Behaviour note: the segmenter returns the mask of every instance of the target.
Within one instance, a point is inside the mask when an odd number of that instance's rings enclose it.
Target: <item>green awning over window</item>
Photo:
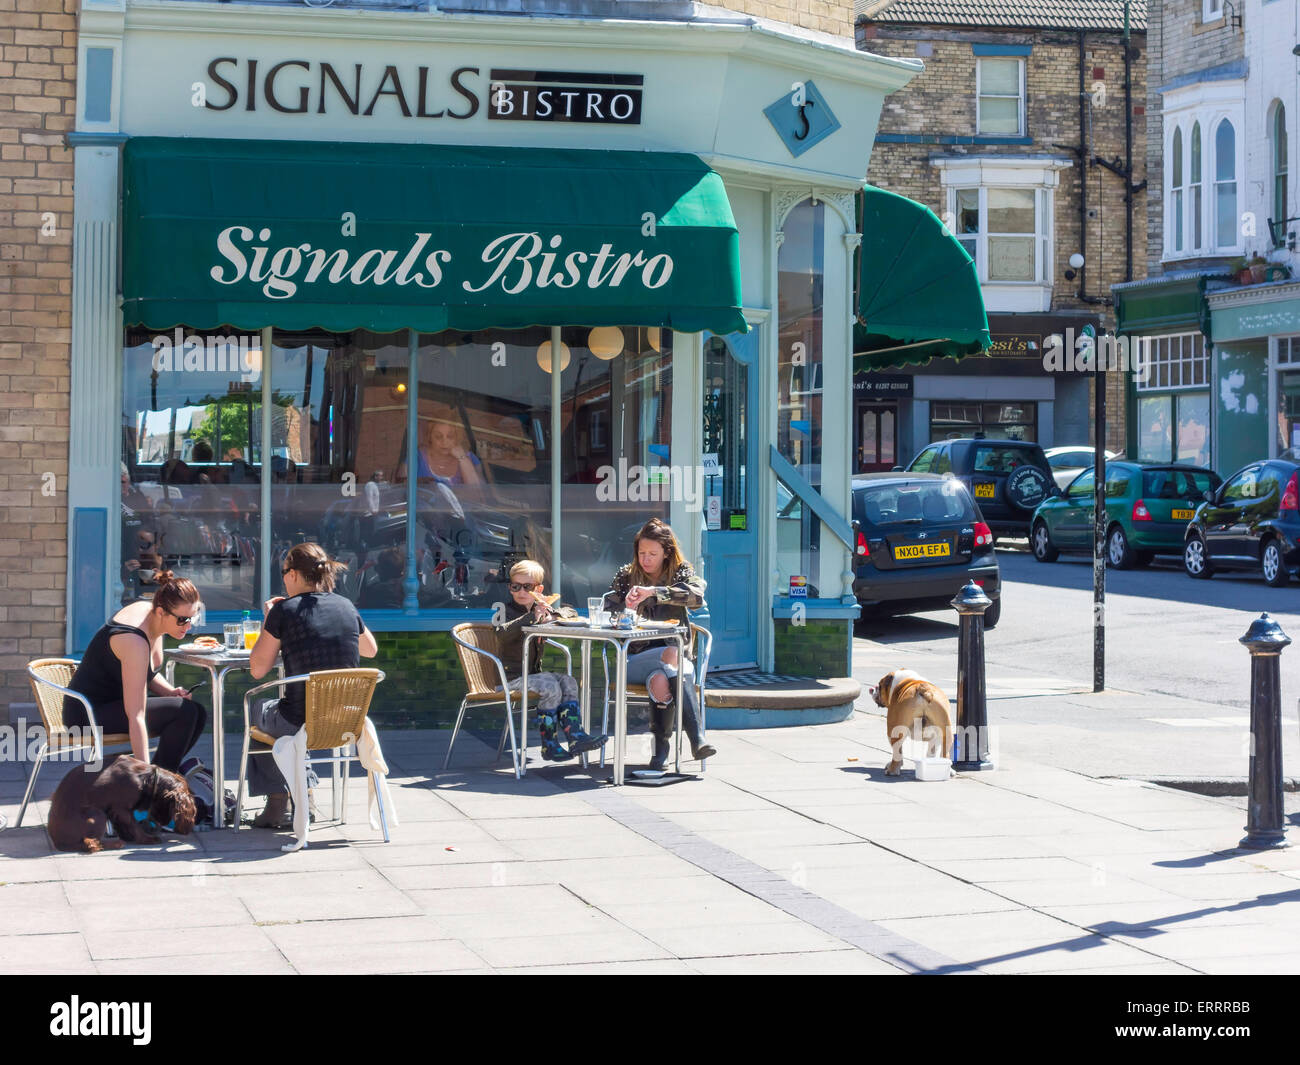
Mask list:
[[[125,323],[149,328],[216,327],[394,331],[573,325],[659,326],[684,331],[746,332],[741,308],[738,233],[722,180],[697,157],[683,154],[551,149],[200,139],[134,138],[124,150],[123,284]]]
[[[936,356],[959,357],[989,349],[991,340],[975,262],[932,211],[913,200],[867,185],[863,190],[858,315],[854,338],[854,369],[859,371],[922,363]]]

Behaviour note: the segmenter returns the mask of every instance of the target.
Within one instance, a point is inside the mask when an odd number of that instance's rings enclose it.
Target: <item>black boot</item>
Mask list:
[[[683,711],[683,729],[689,741],[693,759],[700,761],[715,756],[717,752],[715,747],[703,740],[700,735],[699,724],[693,707],[689,699],[685,701]]]
[[[650,770],[664,771],[670,752],[669,738],[673,729],[673,702],[659,703],[652,699],[650,705],[650,730],[654,738],[654,753],[649,765]]]

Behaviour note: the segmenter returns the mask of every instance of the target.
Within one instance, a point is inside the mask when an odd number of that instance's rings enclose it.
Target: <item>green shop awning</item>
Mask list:
[[[741,309],[738,233],[722,180],[697,157],[685,154],[585,150],[202,139],[134,138],[124,148],[123,286],[125,323],[159,329],[175,326],[389,331],[615,325],[667,327],[681,331],[747,332]]]
[[[987,350],[991,344],[976,264],[935,214],[919,202],[867,185],[862,192],[862,242],[860,250],[858,321],[854,333],[854,370],[861,371],[926,362],[936,356],[959,357]]]

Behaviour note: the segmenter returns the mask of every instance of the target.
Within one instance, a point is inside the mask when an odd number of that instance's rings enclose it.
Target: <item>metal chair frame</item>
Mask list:
[[[708,629],[694,622],[687,621],[691,636],[690,647],[695,652],[692,658],[694,666],[699,722],[701,740],[706,739],[706,707],[704,694],[711,653],[713,636]],[[610,699],[610,670],[606,646],[602,646],[601,652],[604,677],[604,693],[602,719],[602,732],[607,734]],[[628,700],[648,703],[652,702],[648,687],[639,685],[628,685]],[[604,769],[606,752],[602,749],[600,766]],[[706,758],[701,763],[701,772],[706,771]],[[676,717],[680,718],[682,707],[676,707]],[[703,651],[699,649],[703,640]]]
[[[60,751],[91,750],[94,763],[103,759],[105,740],[90,702],[83,694],[58,684],[37,672],[40,668],[52,666],[68,667],[74,672],[80,662],[74,659],[62,658],[37,659],[27,665],[27,670],[45,734],[32,768],[14,828],[21,827],[40,771],[52,747],[57,747]],[[57,726],[52,727],[38,685],[42,685],[66,697],[76,698],[85,708],[89,725],[76,727],[90,729],[91,741],[73,744],[52,742],[61,737],[68,738],[67,726],[63,724],[61,710]],[[120,734],[112,734],[108,739],[107,747],[130,747],[129,735],[123,740]]]
[[[447,769],[468,705],[483,706],[503,705],[505,709],[505,721],[499,741],[496,758],[500,760],[508,736],[511,745],[512,763],[516,779],[521,777],[522,758],[526,757],[527,736],[522,736],[523,753],[516,739],[513,721],[514,703],[504,664],[500,657],[463,639],[460,634],[467,629],[481,629],[496,633],[490,624],[479,622],[465,622],[451,629],[451,636],[458,646],[490,660],[495,666],[500,683],[501,692],[474,692],[468,675],[465,682],[471,688],[461,701],[442,769]],[[567,674],[572,677],[572,654],[567,646],[552,639],[546,639],[545,644],[561,651],[565,657]],[[494,699],[472,698],[476,695],[501,695]],[[585,767],[586,759],[585,754],[582,761]]]
[[[251,750],[252,728],[250,710],[251,699],[258,694],[271,689],[282,689],[290,683],[310,683],[313,674],[302,674],[268,681],[258,685],[246,692],[243,699],[244,733],[235,812],[235,829],[240,827],[245,794],[246,775],[249,756],[272,755],[272,749]],[[346,790],[350,772],[345,772],[357,758],[357,746],[354,740],[341,746],[318,749],[331,751],[329,755],[312,757],[309,750],[306,760],[308,765],[330,763],[333,769],[331,789],[332,819],[346,824]],[[384,842],[391,842],[383,798],[383,790],[375,780],[375,790]],[[359,667],[354,671],[377,674],[376,685],[387,677],[383,671],[367,667]],[[369,699],[362,715],[363,723],[369,712]],[[328,670],[323,672],[337,673],[345,670]]]

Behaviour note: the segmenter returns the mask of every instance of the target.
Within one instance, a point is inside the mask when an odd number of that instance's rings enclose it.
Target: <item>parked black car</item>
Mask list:
[[[1300,463],[1281,459],[1253,462],[1232,475],[1216,491],[1206,493],[1205,501],[1198,507],[1186,530],[1183,556],[1185,571],[1194,578],[1208,578],[1218,569],[1260,569],[1267,583],[1275,587],[1285,585],[1300,563]]]
[[[963,484],[958,479],[927,474],[891,472],[862,475],[852,481],[852,500],[856,545],[854,593],[865,614],[903,614],[948,608],[953,597],[970,580],[976,581],[993,602],[984,615],[986,628],[994,628],[1000,617],[1000,573],[993,547],[993,535]]]
[[[1049,463],[1040,445],[1026,441],[998,440],[977,437],[942,441],[927,446],[908,465],[906,472],[949,475],[959,480],[969,490],[994,536],[1028,537],[1033,513],[1039,504],[1059,492]]]

